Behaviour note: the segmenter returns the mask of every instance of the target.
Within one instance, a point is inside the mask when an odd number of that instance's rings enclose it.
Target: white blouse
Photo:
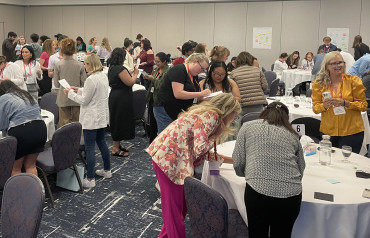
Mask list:
[[[84,88],[80,88],[77,94],[71,89],[68,94],[68,98],[76,102],[81,105],[80,110],[79,122],[82,124],[82,128],[90,130],[104,128],[109,124],[109,110],[108,106],[109,88],[109,82],[106,74],[101,71],[91,74],[86,80],[84,84]]]
[[[273,73],[274,71],[277,75],[279,79],[280,78],[282,74],[282,71],[288,69],[288,66],[285,61],[284,63],[280,62],[282,61],[276,60],[274,64],[274,66]]]
[[[23,60],[18,60],[13,64],[16,64],[19,68],[26,83],[27,84],[33,84],[37,83],[37,80],[41,80],[42,78],[42,71],[39,62],[35,61],[32,61],[28,64],[24,64]],[[38,77],[37,75],[37,71],[40,71],[41,73],[41,77]]]
[[[27,91],[27,89],[25,81],[21,70],[18,65],[12,62],[8,62],[6,66],[3,71],[2,78],[10,79],[13,83],[14,83],[20,88],[26,91]]]

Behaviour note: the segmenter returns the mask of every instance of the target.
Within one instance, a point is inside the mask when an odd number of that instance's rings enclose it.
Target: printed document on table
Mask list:
[[[68,82],[64,79],[60,80],[59,79],[59,83],[66,89],[71,87],[70,86]]]

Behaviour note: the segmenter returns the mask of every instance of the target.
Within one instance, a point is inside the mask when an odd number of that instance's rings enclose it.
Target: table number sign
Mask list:
[[[292,124],[293,129],[300,135],[305,135],[305,124]]]

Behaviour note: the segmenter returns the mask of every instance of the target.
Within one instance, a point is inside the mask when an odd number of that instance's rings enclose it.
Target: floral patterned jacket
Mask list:
[[[209,137],[219,123],[219,115],[213,111],[208,111],[200,113],[192,114],[185,113],[169,125],[166,129],[162,131],[147,149],[148,154],[152,157],[153,160],[169,178],[170,180],[179,185],[183,185],[186,177],[193,175],[195,166],[200,164],[206,159],[215,161],[214,156],[206,156],[208,151],[211,149],[214,144],[214,140]]]

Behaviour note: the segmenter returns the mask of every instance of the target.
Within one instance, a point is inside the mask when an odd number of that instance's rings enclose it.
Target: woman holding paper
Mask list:
[[[113,145],[111,155],[113,156],[124,157],[129,156],[128,149],[120,145],[120,141],[132,139],[135,137],[135,127],[133,107],[133,98],[132,87],[135,83],[139,72],[135,66],[133,75],[130,74],[127,68],[123,66],[126,54],[126,50],[122,48],[115,48],[112,53],[110,58],[108,60],[109,68],[108,75],[109,83],[111,90],[109,97],[109,104],[110,122],[111,134],[113,141]]]
[[[334,147],[340,148],[344,145],[348,145],[352,147],[352,151],[356,153],[360,152],[364,136],[364,128],[361,111],[366,111],[368,106],[365,94],[366,89],[363,85],[361,79],[356,76],[345,74],[345,63],[340,53],[335,51],[326,54],[321,65],[321,70],[312,85],[313,87],[312,92],[313,110],[316,114],[321,113],[321,120],[320,131],[325,134],[331,136],[330,139]],[[324,98],[322,94],[326,91],[331,98]]]
[[[148,154],[152,157],[152,162],[154,170],[160,186],[163,224],[159,237],[169,237],[186,238],[184,220],[187,210],[184,193],[184,181],[186,177],[193,176],[195,167],[201,164],[206,160],[223,162],[223,158],[219,157],[208,151],[215,146],[217,140],[222,142],[228,135],[230,130],[229,126],[241,109],[238,101],[230,94],[221,94],[199,104],[191,107],[187,111],[180,114],[178,119],[172,123],[160,134],[157,137],[147,149]]]
[[[79,120],[82,125],[86,151],[87,173],[87,177],[83,181],[83,186],[87,188],[95,187],[94,173],[96,160],[95,159],[95,143],[97,144],[101,153],[104,165],[104,169],[96,170],[95,173],[100,176],[107,178],[111,178],[110,155],[105,139],[105,128],[109,123],[108,97],[109,91],[108,78],[103,71],[103,67],[98,56],[94,54],[89,54],[84,59],[84,65],[86,70],[90,75],[87,79],[83,88],[73,87],[64,90],[70,99],[80,104],[81,105],[80,116]]]
[[[54,84],[58,89],[57,101],[56,102],[59,108],[59,120],[58,127],[60,127],[71,122],[79,121],[80,108],[79,104],[73,101],[67,97],[63,90],[68,86],[82,87],[86,79],[86,72],[84,67],[82,63],[74,59],[73,60],[73,55],[76,51],[76,44],[74,40],[69,38],[61,40],[61,47],[62,47],[60,51],[63,56],[63,60],[59,61],[54,68]],[[59,80],[61,80],[64,79],[68,84],[61,87]]]
[[[158,129],[158,134],[166,128],[172,121],[176,120],[179,113],[188,109],[193,103],[197,103],[198,97],[209,96],[211,92],[209,89],[201,90],[197,81],[194,77],[203,72],[205,72],[208,67],[208,57],[204,54],[194,53],[186,59],[185,64],[176,65],[169,70],[165,77],[157,95],[157,99],[155,100],[153,109]]]

